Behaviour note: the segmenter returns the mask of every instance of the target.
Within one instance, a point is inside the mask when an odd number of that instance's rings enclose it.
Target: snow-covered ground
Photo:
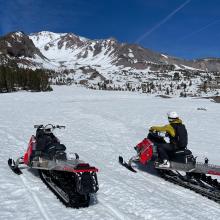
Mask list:
[[[189,145],[195,155],[201,160],[206,156],[210,159],[210,163],[220,164],[219,132],[220,128],[220,105],[203,99],[180,98],[164,99],[137,93],[88,90],[84,88],[63,86],[55,87],[53,92],[43,93],[36,93],[20,92],[0,95],[0,141],[1,145],[0,158],[1,165],[0,170],[1,175],[0,182],[0,219],[33,220],[46,219],[55,220],[62,219],[101,220],[118,219],[123,220],[136,219],[140,220],[145,219],[220,219],[220,205],[191,191],[169,183],[150,173],[139,170],[138,173],[133,173],[118,164],[118,155],[122,155],[127,159],[134,154],[133,146],[145,137],[148,129],[151,125],[167,123],[166,112],[170,110],[177,110],[189,130]],[[25,169],[22,176],[14,175],[7,165],[8,156],[18,157],[26,149],[29,138],[34,133],[33,124],[50,123],[66,125],[66,130],[57,131],[56,134],[67,147],[68,152],[77,152],[82,159],[99,168],[98,178],[100,189],[88,208],[72,209],[64,207],[46,187],[36,174]],[[197,110],[197,108],[206,108],[208,111]]]

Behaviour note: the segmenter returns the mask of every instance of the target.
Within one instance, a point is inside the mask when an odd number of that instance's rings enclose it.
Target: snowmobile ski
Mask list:
[[[16,165],[15,161],[11,158],[8,159],[8,164],[10,168],[14,173],[18,175],[22,174],[22,172],[18,166]]]
[[[126,168],[131,171],[136,173],[137,172],[134,168],[133,170],[133,167],[131,166],[132,165],[124,161],[123,157],[121,156],[119,156],[119,163]]]

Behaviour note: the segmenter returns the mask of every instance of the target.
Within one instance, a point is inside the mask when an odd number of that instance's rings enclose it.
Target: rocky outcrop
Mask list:
[[[35,58],[38,56],[42,58],[42,59],[46,59],[37,47],[35,47],[35,46],[31,39],[29,39],[29,37],[22,32],[12,32],[14,33],[10,33],[5,36],[0,38],[0,50],[1,54],[8,55],[11,57],[15,57],[16,58],[20,57]]]

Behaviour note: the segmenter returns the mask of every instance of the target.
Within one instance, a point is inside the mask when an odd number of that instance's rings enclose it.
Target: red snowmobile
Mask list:
[[[27,150],[24,155],[25,156],[20,157],[15,161],[11,158],[9,158],[8,163],[13,172],[19,175],[22,174],[21,169],[26,168],[37,170],[41,179],[56,196],[68,207],[72,207],[76,208],[89,206],[90,198],[90,194],[98,192],[98,188],[99,190],[97,176],[98,168],[92,167],[87,163],[79,159],[79,155],[75,153],[75,158],[70,158],[69,160],[65,152],[66,148],[63,144],[61,144],[57,137],[53,134],[53,130],[59,128],[57,129],[65,128],[65,126],[47,124],[46,126],[42,125],[35,125],[34,128],[36,128],[36,136],[32,135],[29,142]]]
[[[158,166],[159,160],[157,150],[157,143],[164,143],[166,142],[163,136],[158,132],[152,132],[150,131],[147,138],[146,138],[135,146],[134,148],[136,151],[136,155],[131,158],[128,163],[124,161],[123,157],[119,156],[119,163],[131,171],[136,173],[136,171],[132,166],[133,162],[139,165],[149,166],[153,164],[153,168],[157,170],[159,175],[166,180],[176,184],[190,189],[219,203],[220,203],[220,184],[217,180],[212,178],[211,175],[216,175],[220,176],[220,166],[210,164],[207,157],[204,162],[197,162],[191,151],[188,149],[178,150],[169,154],[170,160],[170,168],[162,168]]]

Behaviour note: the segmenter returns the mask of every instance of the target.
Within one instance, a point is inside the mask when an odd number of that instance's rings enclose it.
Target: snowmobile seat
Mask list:
[[[193,160],[193,156],[191,151],[187,149],[183,149],[181,150],[177,150],[174,152],[173,152],[169,155],[171,160],[175,162],[183,163],[187,163],[185,162]]]
[[[173,153],[176,155],[181,156],[187,156],[192,154],[192,152],[191,151],[187,149],[182,149],[184,150],[177,150]]]
[[[61,151],[65,151],[66,149],[65,145],[59,143],[55,143],[53,144],[49,147],[48,148],[47,152],[48,150],[48,153],[52,152]]]
[[[47,157],[49,157],[51,159],[55,158],[60,159],[66,159],[66,155],[65,151],[66,149],[65,145],[58,143],[53,143],[55,144],[50,144],[52,145],[48,146],[46,153],[45,151]]]

